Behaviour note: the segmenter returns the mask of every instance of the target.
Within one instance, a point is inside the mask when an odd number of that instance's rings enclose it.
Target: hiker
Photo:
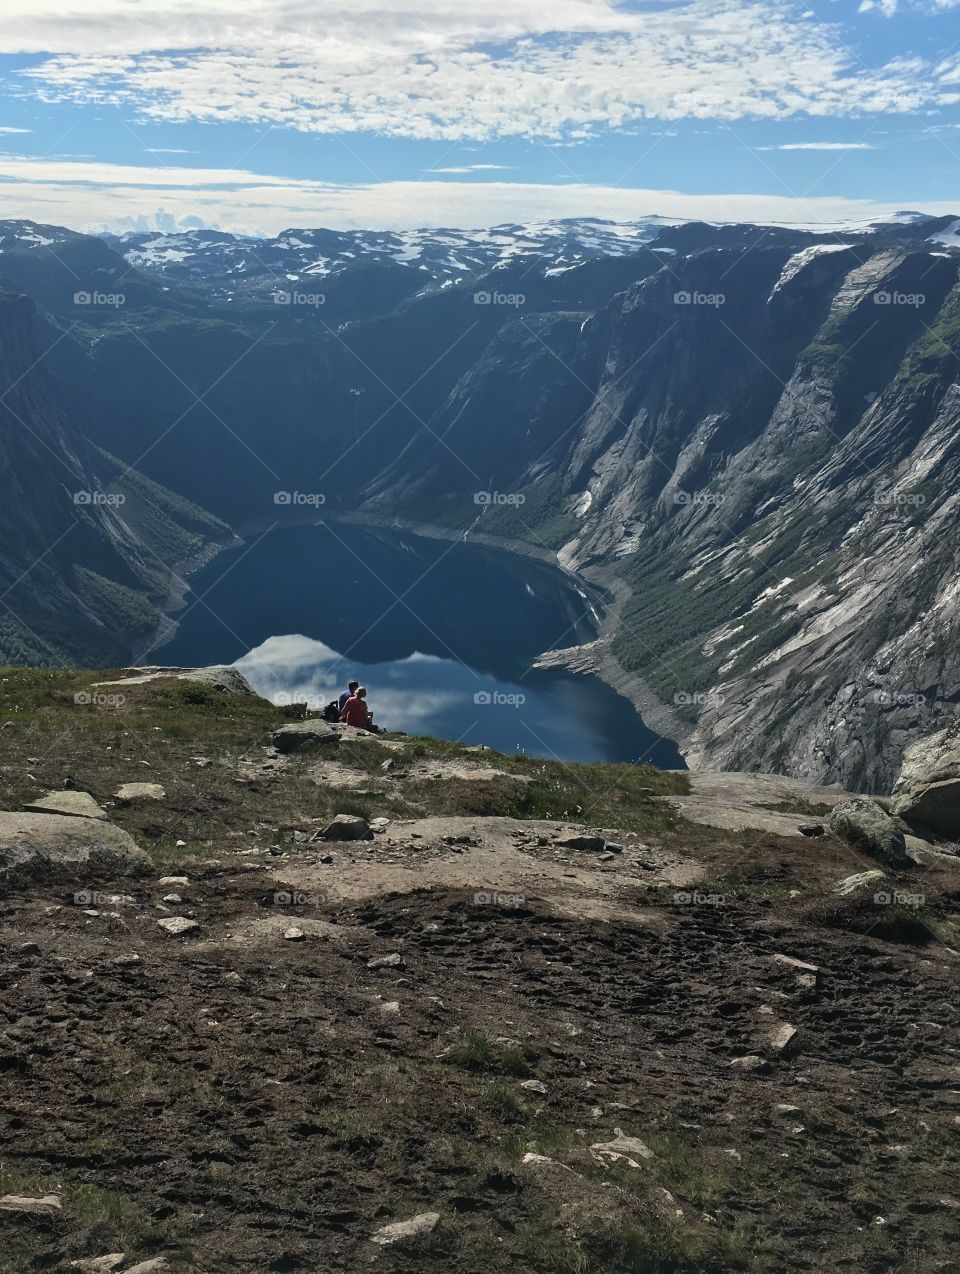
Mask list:
[[[351,680],[348,684],[348,690],[342,693],[339,697],[339,710],[341,714],[347,701],[350,697],[355,695],[359,687],[359,682],[355,680]]]
[[[346,698],[341,710],[340,721],[355,727],[368,730],[372,729],[372,716],[365,701],[367,692],[365,687],[351,683],[354,687],[354,692]]]

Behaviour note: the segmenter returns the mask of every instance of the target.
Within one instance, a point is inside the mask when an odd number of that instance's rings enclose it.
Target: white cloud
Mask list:
[[[490,171],[509,171],[512,166],[489,163],[477,163],[472,165],[439,167],[426,170],[429,174],[468,174],[473,172]]]
[[[837,151],[841,152],[850,151],[869,151],[877,149],[873,144],[861,142],[808,142],[806,143],[785,143],[776,145],[759,147],[758,149],[766,151]]]
[[[6,135],[21,134],[27,134],[31,132],[31,130],[24,128],[5,126],[0,126],[0,134]]]
[[[674,191],[571,183],[560,185],[499,181],[420,180],[344,185],[278,177],[247,170],[143,166],[40,159],[0,154],[0,216],[93,230],[156,226],[168,229],[201,225],[240,233],[273,235],[289,227],[379,228],[396,230],[435,225],[481,227],[502,223],[600,215],[621,221],[657,214],[671,218],[823,225],[876,218],[897,211],[897,204],[839,197],[797,197],[759,194],[689,195]],[[955,203],[919,202],[918,209],[938,216],[958,212]]]
[[[0,52],[50,54],[24,75],[44,99],[134,105],[144,118],[162,121],[243,121],[324,133],[371,131],[391,136],[456,140],[505,136],[576,137],[646,119],[734,119],[743,117],[840,116],[931,108],[946,99],[936,71],[923,60],[900,58],[870,70],[837,37],[835,26],[804,18],[788,0],[691,0],[642,11],[596,0],[487,0],[471,6],[459,0],[419,0],[415,10],[404,0],[245,0],[157,0],[131,18],[129,0],[6,0],[0,18]]]

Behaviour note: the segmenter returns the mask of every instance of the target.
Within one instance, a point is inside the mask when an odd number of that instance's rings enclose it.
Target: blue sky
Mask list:
[[[960,0],[609,0],[421,0],[155,0],[5,0],[0,19],[0,214],[88,229],[209,225],[249,233],[275,233],[286,226],[471,226],[570,215],[634,217],[652,214],[809,223],[868,217],[901,207],[960,214]]]

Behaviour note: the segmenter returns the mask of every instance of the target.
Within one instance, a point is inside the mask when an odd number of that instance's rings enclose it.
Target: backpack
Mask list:
[[[334,700],[327,704],[322,713],[322,719],[327,722],[339,722],[340,718],[340,709],[338,700]]]

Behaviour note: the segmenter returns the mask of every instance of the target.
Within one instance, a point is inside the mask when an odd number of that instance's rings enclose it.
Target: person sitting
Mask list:
[[[348,689],[339,695],[339,710],[342,713],[347,700],[354,695],[359,687],[359,682],[355,680],[351,680],[348,684]]]
[[[370,730],[372,718],[366,703],[366,687],[357,686],[354,693],[347,698],[341,711],[340,721],[360,729]]]

